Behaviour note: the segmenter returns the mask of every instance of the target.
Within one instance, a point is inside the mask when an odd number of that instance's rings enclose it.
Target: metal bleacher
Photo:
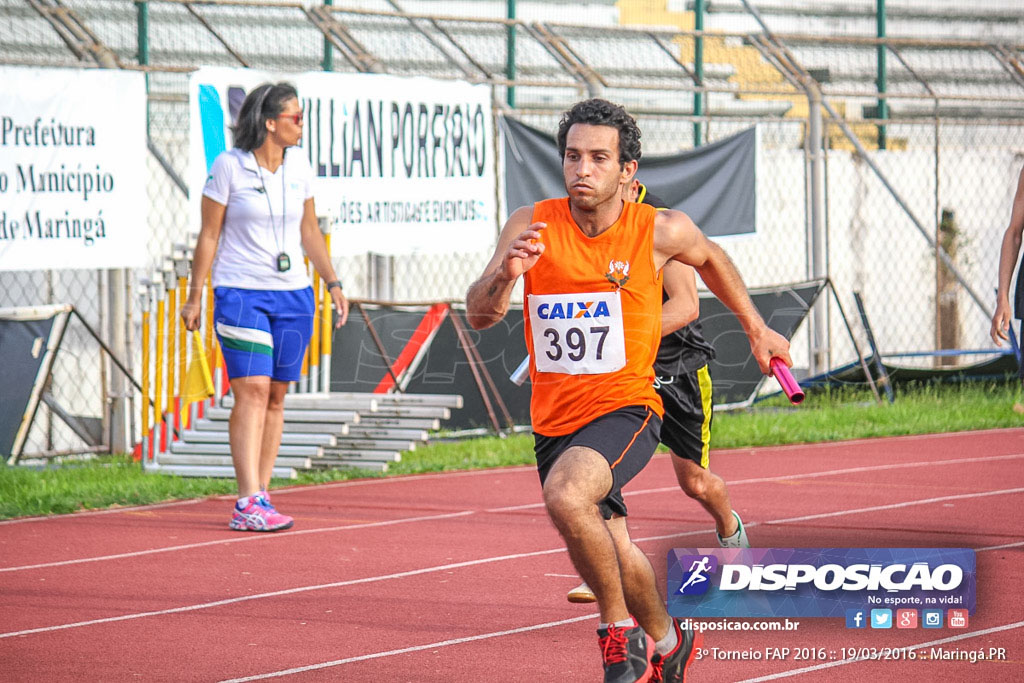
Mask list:
[[[327,324],[318,312],[304,376],[285,395],[283,431],[273,477],[294,479],[299,471],[333,468],[356,468],[384,473],[407,452],[427,443],[430,434],[464,404],[460,394],[360,393],[323,391],[330,383],[330,348],[318,346],[317,328]],[[147,410],[142,421],[143,437],[140,452],[146,471],[189,476],[233,477],[229,421],[234,403],[218,353],[208,363],[212,369],[213,399],[185,401],[181,397],[187,363],[185,333],[177,323],[176,294],[184,300],[188,269],[195,243],[175,245],[160,270],[141,280],[143,328],[142,383],[144,394],[157,397],[155,425],[150,429]],[[327,305],[322,281],[315,279],[314,299],[318,308]],[[168,391],[166,403],[159,387],[150,392],[150,368],[157,384],[167,377]],[[207,348],[214,347],[209,295],[207,298]],[[193,345],[189,360],[196,361],[197,348]],[[156,335],[149,335],[151,322],[156,324]],[[181,369],[175,391],[175,367]],[[181,335],[181,343],[175,345],[176,329]]]
[[[887,91],[892,97],[889,101],[890,118],[989,116],[995,118],[1018,118],[1024,115],[1024,49],[1021,38],[1024,33],[1024,15],[1019,4],[989,0],[969,5],[906,0],[886,3],[884,50],[887,56]],[[766,26],[799,64],[817,79],[824,95],[846,99],[850,114],[871,119],[876,112],[878,47],[877,3],[873,0],[855,0],[843,3],[802,0],[760,0],[746,4],[738,0],[718,0],[708,3],[707,28],[727,32],[762,32]],[[753,5],[762,22],[748,9]]]
[[[547,22],[421,15],[397,12],[398,3],[360,3],[377,9],[234,0],[194,3],[183,0],[149,0],[148,7],[148,65],[151,99],[184,103],[188,71],[201,65],[244,66],[284,72],[322,69],[325,37],[334,47],[333,71],[371,72],[453,78],[504,85],[507,26],[516,26],[516,85],[521,107],[560,106],[589,92],[602,91],[640,109],[664,109],[668,100],[676,108],[686,102],[679,94],[693,91],[693,64],[679,59],[678,32],[671,28],[637,28],[617,26],[572,26]],[[108,51],[122,68],[138,68],[138,4],[119,0],[0,0],[0,14],[11,26],[2,51],[5,59],[38,63],[42,52],[48,65],[93,65],[89,51],[59,38],[54,27],[72,22],[86,28],[95,46]],[[746,115],[763,111],[729,92],[735,66],[725,62],[707,62],[704,72],[705,86],[723,91],[711,101],[712,113]]]
[[[983,35],[995,42],[1017,42],[1021,19],[1019,10],[1006,1],[982,1],[969,4],[928,0],[888,0],[885,5],[888,36],[896,38],[972,39]],[[786,34],[875,36],[877,0],[848,0],[844,2],[833,0],[753,0],[750,4],[767,21],[774,32]],[[713,29],[730,32],[757,32],[761,27],[741,0],[715,0],[707,3],[708,23]]]
[[[849,98],[852,107],[868,106],[875,91],[876,25],[874,0],[856,0],[846,3],[799,0],[718,0],[706,4],[704,74],[699,85],[693,71],[692,2],[670,2],[660,24],[617,25],[606,20],[574,25],[547,20],[502,19],[504,2],[450,3],[428,0],[371,0],[339,6],[253,0],[210,0],[199,4],[183,0],[0,0],[4,61],[61,65],[87,65],[108,52],[122,68],[138,68],[139,6],[147,6],[147,55],[151,101],[184,108],[188,72],[201,65],[246,66],[283,72],[323,69],[325,40],[333,46],[332,70],[430,76],[516,86],[517,109],[558,107],[587,94],[600,94],[624,103],[637,112],[692,114],[691,93],[700,88],[706,93],[705,115],[717,117],[779,117],[791,113],[793,88],[765,66],[767,59],[751,60],[740,52],[756,47],[766,28],[785,45],[794,61],[819,80],[825,95]],[[944,98],[943,105],[961,113],[967,106],[1020,114],[1019,98],[1007,97],[1007,90],[1024,87],[1024,53],[1018,43],[1024,27],[1024,14],[997,0],[988,0],[979,8],[906,0],[887,4],[891,113],[934,113],[934,97]],[[516,30],[516,80],[505,80],[508,28]],[[633,2],[605,3],[610,9],[600,17],[614,17],[613,4],[623,13]],[[473,16],[454,16],[456,10]]]
[[[286,396],[284,432],[274,475],[293,479],[298,471],[342,467],[353,467],[374,471],[387,471],[389,464],[401,461],[401,452],[412,451],[428,442],[430,431],[438,429],[442,421],[450,417],[450,410],[463,407],[462,397],[457,395],[333,393],[295,393]],[[228,441],[228,421],[234,397],[226,394],[216,407],[206,407],[202,418],[180,433],[180,439],[172,442],[167,453],[156,454],[153,469],[185,475],[196,474],[213,477],[212,471],[231,473],[231,459]]]

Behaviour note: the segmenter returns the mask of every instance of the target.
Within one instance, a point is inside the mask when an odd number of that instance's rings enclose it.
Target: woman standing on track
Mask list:
[[[1001,246],[998,274],[997,305],[992,321],[990,333],[992,340],[999,346],[1008,339],[1008,332],[1012,317],[1024,318],[1024,279],[1022,273],[1018,273],[1014,306],[1012,314],[1009,299],[1009,293],[1012,276],[1019,257],[1024,231],[1024,168],[1020,173],[1012,206],[1009,225],[1005,232]],[[1021,377],[1024,378],[1024,364],[1021,368]],[[1024,337],[1024,322],[1020,332]]]
[[[293,85],[265,83],[254,89],[244,100],[234,129],[235,147],[216,157],[203,190],[201,231],[195,251],[189,296],[180,313],[187,330],[200,328],[201,295],[212,265],[215,325],[235,401],[229,421],[229,438],[239,495],[229,527],[236,530],[275,531],[292,527],[293,519],[276,511],[266,492],[281,441],[284,420],[283,405],[289,382],[299,379],[303,360],[312,332],[314,297],[303,261],[303,250],[327,284],[337,316],[336,327],[345,323],[349,306],[331,263],[317,221],[312,194],[312,170],[297,146],[303,134],[303,114]]]

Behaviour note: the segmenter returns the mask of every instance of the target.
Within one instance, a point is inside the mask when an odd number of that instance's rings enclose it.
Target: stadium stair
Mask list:
[[[705,79],[713,78],[713,69],[732,68],[727,81],[744,90],[770,89],[777,90],[792,89],[792,96],[772,94],[739,94],[731,97],[736,114],[765,115],[755,103],[761,103],[761,107],[774,107],[772,114],[806,121],[809,113],[809,103],[806,94],[791,85],[777,68],[765,60],[754,46],[739,43],[726,37],[705,36],[704,47]],[[667,9],[663,3],[646,0],[624,0],[619,3],[621,25],[665,25],[685,31],[694,31],[696,25],[695,14],[691,11],[678,12]],[[875,124],[851,122],[850,127],[867,149],[878,149],[878,128]],[[836,126],[828,126],[829,149],[853,151],[853,145]],[[679,61],[692,64],[694,60],[694,40],[685,37],[675,39]],[[906,149],[907,139],[888,137],[887,149]],[[831,105],[846,121],[846,102],[829,100]],[[722,93],[709,93],[709,105],[722,99]],[[717,110],[724,110],[728,105],[719,104]]]
[[[460,395],[428,394],[290,393],[285,397],[285,424],[274,477],[295,478],[298,471],[333,468],[358,468],[381,472],[387,471],[389,463],[400,462],[402,452],[413,450],[429,442],[429,430],[438,429],[453,409],[462,408],[463,401]],[[156,464],[146,468],[186,476],[234,476],[228,440],[228,421],[234,397],[225,395],[218,406],[206,407],[203,416],[171,443],[167,453],[158,454]]]

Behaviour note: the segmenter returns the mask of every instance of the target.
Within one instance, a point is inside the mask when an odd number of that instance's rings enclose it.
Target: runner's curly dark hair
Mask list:
[[[560,157],[564,159],[567,134],[572,125],[579,123],[583,124],[609,126],[617,129],[619,133],[619,160],[621,166],[627,162],[640,159],[641,155],[640,131],[635,120],[622,106],[597,98],[593,98],[578,103],[564,113],[560,121],[557,136],[557,140]]]

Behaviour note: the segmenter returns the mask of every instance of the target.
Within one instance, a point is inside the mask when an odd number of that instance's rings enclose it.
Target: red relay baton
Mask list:
[[[792,404],[796,405],[801,403],[804,399],[805,395],[801,388],[782,359],[778,357],[772,357],[770,360],[770,367],[775,377]]]

